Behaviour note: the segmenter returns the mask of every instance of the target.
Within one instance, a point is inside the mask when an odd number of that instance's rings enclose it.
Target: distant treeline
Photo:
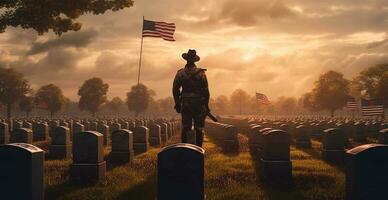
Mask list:
[[[107,96],[109,85],[100,78],[92,78],[85,81],[78,90],[79,102],[74,102],[64,96],[61,89],[53,84],[44,85],[37,90],[32,90],[29,83],[22,74],[12,69],[0,68],[0,109],[7,117],[11,117],[12,111],[15,110],[17,116],[53,116],[54,114],[64,116],[95,116],[97,113],[102,116],[129,116],[127,115],[158,117],[175,115],[173,98],[169,97],[161,99],[155,99],[156,92],[142,84],[133,86],[124,100],[117,96],[108,101]],[[210,100],[210,107],[214,114],[268,114],[287,115],[321,113],[328,113],[333,116],[335,111],[344,108],[349,97],[372,99],[378,99],[386,108],[388,104],[388,64],[381,64],[369,68],[363,71],[352,80],[347,80],[340,72],[329,71],[321,75],[315,83],[313,90],[298,98],[294,97],[280,97],[267,105],[260,104],[257,100],[255,94],[250,94],[243,89],[237,89],[229,96],[221,95]]]

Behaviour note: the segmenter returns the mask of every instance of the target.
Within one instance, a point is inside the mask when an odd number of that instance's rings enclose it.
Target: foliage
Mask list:
[[[247,111],[249,110],[250,100],[251,97],[250,96],[247,92],[241,89],[236,89],[232,94],[230,98],[230,103],[232,108],[234,108],[233,112],[237,114],[242,114]]]
[[[213,105],[210,106],[210,109],[214,110],[214,113],[219,114],[224,114],[228,112],[229,102],[230,104],[228,97],[224,95],[220,95],[222,96],[218,96],[212,103]]]
[[[25,29],[31,28],[35,30],[40,34],[42,34],[51,30],[58,35],[68,31],[77,31],[81,28],[81,24],[74,21],[82,15],[90,13],[95,15],[104,13],[109,10],[116,11],[133,6],[133,0],[75,0],[77,1],[61,0],[31,1],[25,0],[6,0],[0,2],[0,8],[2,11],[0,17],[0,32],[4,32],[7,26],[17,27],[19,26]]]
[[[85,110],[91,112],[94,117],[95,113],[99,111],[100,106],[107,101],[107,97],[106,95],[108,91],[109,87],[109,85],[103,82],[104,81],[100,78],[95,78],[97,77],[86,80],[80,88],[78,92],[78,94],[80,97],[79,103],[79,107],[81,110]]]
[[[151,99],[155,94],[152,90],[149,90],[146,85],[141,84],[137,84],[139,85],[132,86],[131,91],[127,93],[127,102],[128,110],[134,112],[137,117],[140,113],[147,111],[148,106]]]
[[[384,63],[386,64],[380,64],[373,67],[367,68],[366,70],[362,71],[358,77],[356,77],[354,81],[358,84],[358,88],[361,92],[364,98],[377,98],[377,88],[379,81],[383,75],[384,73],[388,71],[388,63]]]
[[[107,107],[113,112],[117,114],[121,109],[124,105],[125,104],[123,100],[119,97],[114,97],[112,100],[107,103]]]
[[[24,79],[23,74],[20,73],[15,71],[16,70],[10,69],[0,68],[0,102],[7,106],[7,117],[10,118],[11,116],[11,106],[30,91],[30,86],[27,80]]]
[[[385,71],[378,82],[376,89],[376,97],[381,100],[384,106],[387,107],[388,107],[388,71]]]
[[[27,117],[28,117],[28,114],[33,110],[34,106],[34,97],[30,96],[24,96],[20,99],[19,103],[19,107],[21,111],[25,112]]]
[[[349,85],[349,81],[343,77],[343,74],[333,71],[329,71],[319,77],[318,81],[316,81],[315,86],[313,90],[313,103],[319,108],[325,110],[329,110],[333,117],[335,110],[343,108],[346,104],[349,94],[350,90]]]
[[[174,115],[176,113],[174,109],[174,107],[175,103],[173,98],[171,97],[165,97],[167,98],[159,99],[157,102],[157,103],[159,106],[160,112],[164,115]]]
[[[63,94],[61,89],[57,86],[53,84],[49,84],[41,87],[37,92],[35,96],[35,102],[38,104],[45,105],[47,110],[50,111],[51,117],[55,113],[61,110],[62,106],[65,104],[65,100],[66,100]]]

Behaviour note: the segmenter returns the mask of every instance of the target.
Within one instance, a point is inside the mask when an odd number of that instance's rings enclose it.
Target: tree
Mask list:
[[[243,113],[248,110],[246,109],[248,106],[250,102],[250,98],[249,94],[245,91],[241,89],[236,89],[232,94],[230,98],[231,106],[236,113],[243,114]]]
[[[107,107],[114,113],[117,115],[119,111],[120,111],[124,104],[124,101],[119,97],[114,97],[112,100],[107,103]]]
[[[4,32],[8,26],[17,27],[19,26],[25,29],[31,28],[35,30],[40,34],[42,34],[51,30],[58,35],[68,31],[77,31],[81,29],[81,24],[74,21],[82,15],[90,13],[95,15],[104,13],[109,10],[116,11],[133,6],[133,0],[83,0],[69,1],[63,0],[41,1],[11,0],[0,1],[0,10],[2,10],[0,17],[0,32]]]
[[[174,109],[174,107],[175,103],[173,98],[171,97],[165,97],[167,98],[160,99],[156,102],[159,104],[160,111],[163,115],[164,116],[174,115],[176,113]]]
[[[34,106],[34,97],[30,96],[24,96],[20,99],[19,104],[19,106],[20,110],[26,113],[26,117],[28,118],[29,117],[29,113],[33,110]]]
[[[288,97],[286,98],[281,102],[280,107],[281,110],[286,113],[289,114],[295,111],[295,110],[297,106],[297,100],[293,97]]]
[[[95,78],[97,77],[86,80],[80,88],[78,92],[79,97],[80,95],[79,106],[80,110],[84,110],[89,111],[92,115],[94,118],[97,111],[98,112],[101,105],[107,101],[107,97],[106,95],[108,91],[109,87],[109,85],[103,82],[104,81],[100,78]]]
[[[218,114],[224,114],[228,112],[228,108],[229,102],[228,97],[224,96],[226,95],[223,95],[219,96],[215,99],[213,105],[214,103],[214,112]],[[211,109],[213,109],[212,107]]]
[[[384,73],[388,71],[388,63],[384,63],[386,64],[380,64],[373,67],[371,67],[361,72],[360,73],[360,74],[354,81],[358,83],[359,90],[360,90],[364,97],[370,98],[374,98],[373,99],[377,97],[377,86],[380,80]]]
[[[10,119],[11,117],[12,105],[25,95],[30,91],[30,87],[27,80],[24,79],[23,74],[20,73],[15,71],[16,70],[10,69],[0,68],[0,102],[7,106],[7,118]]]
[[[127,102],[128,110],[134,112],[136,117],[141,113],[146,111],[148,107],[150,101],[154,93],[153,91],[148,89],[146,85],[141,84],[137,84],[139,85],[132,86],[131,91],[127,93]]]
[[[349,82],[347,79],[343,78],[343,74],[334,71],[330,71],[318,77],[320,78],[315,83],[315,87],[313,90],[313,103],[319,108],[325,110],[329,110],[333,118],[335,110],[342,108],[346,105],[347,99],[349,96],[350,89],[349,86]]]
[[[55,113],[61,110],[63,105],[65,104],[66,99],[63,94],[61,89],[57,86],[53,84],[49,84],[41,87],[37,92],[35,96],[35,103],[40,105],[44,105],[44,109],[48,110],[50,113],[50,117],[52,118],[54,113]]]
[[[310,93],[307,93],[303,95],[302,94],[301,100],[300,100],[303,107],[309,111],[317,111],[318,109],[316,105],[315,105],[313,101],[314,100],[313,98],[313,94],[314,96],[313,92],[308,92]]]
[[[388,71],[386,71],[381,77],[377,85],[376,90],[376,95],[377,99],[380,99],[385,107],[388,107]]]

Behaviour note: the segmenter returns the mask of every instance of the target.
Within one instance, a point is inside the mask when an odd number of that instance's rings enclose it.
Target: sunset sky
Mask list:
[[[347,78],[351,78],[367,67],[384,62],[388,62],[388,0],[219,0],[138,0],[133,7],[117,12],[108,12],[104,15],[86,15],[77,20],[83,24],[81,31],[68,33],[59,38],[51,33],[39,36],[32,30],[24,30],[20,28],[8,28],[5,33],[0,34],[0,66],[8,66],[24,73],[27,78],[35,89],[45,84],[54,83],[62,88],[66,96],[78,101],[77,90],[84,80],[93,77],[101,77],[110,85],[109,97],[119,96],[123,98],[132,85],[136,84],[142,21],[142,16],[149,20],[172,22],[176,23],[177,28],[175,36],[177,42],[168,42],[161,39],[144,38],[143,64],[141,82],[156,91],[158,98],[171,96],[171,84],[177,70],[186,64],[180,55],[190,48],[196,49],[201,59],[197,66],[207,69],[211,95],[215,97],[222,94],[228,95],[237,88],[241,88],[253,94],[255,91],[265,93],[272,99],[282,96],[298,96],[310,90],[320,74],[329,70],[336,70],[344,73]]]

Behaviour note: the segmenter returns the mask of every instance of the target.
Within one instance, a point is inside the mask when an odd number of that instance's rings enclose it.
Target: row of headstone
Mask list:
[[[235,152],[239,151],[239,147],[238,134],[237,127],[232,125],[217,122],[213,122],[207,121],[206,122],[205,128],[208,135],[213,135],[216,139],[221,141],[221,146],[224,152]]]
[[[258,124],[250,124],[250,130],[248,140],[251,151],[257,164],[257,169],[258,174],[264,182],[271,184],[279,185],[290,184],[292,179],[292,163],[290,157],[290,134],[282,130],[270,128],[266,124],[262,125]]]

